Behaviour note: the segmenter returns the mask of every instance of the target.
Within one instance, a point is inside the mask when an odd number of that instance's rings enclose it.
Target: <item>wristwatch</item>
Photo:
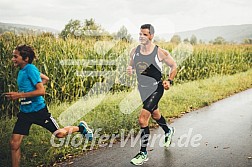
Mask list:
[[[170,85],[173,85],[173,80],[169,79],[168,80],[170,83]]]

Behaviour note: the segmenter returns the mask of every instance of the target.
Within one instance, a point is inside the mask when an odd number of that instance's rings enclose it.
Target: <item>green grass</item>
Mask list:
[[[181,117],[184,113],[209,105],[214,102],[227,97],[238,92],[245,90],[252,87],[252,68],[248,71],[228,76],[217,76],[209,78],[209,79],[194,81],[182,84],[178,84],[172,87],[169,91],[165,91],[165,93],[159,104],[160,110],[167,120],[174,118]],[[21,149],[22,149],[22,161],[21,166],[51,166],[57,161],[61,161],[73,156],[83,154],[82,147],[83,149],[83,143],[78,147],[71,147],[71,144],[64,144],[64,146],[57,148],[52,147],[50,143],[51,134],[39,126],[33,125],[30,131],[30,135],[24,138]],[[85,115],[83,119],[89,123],[94,129],[101,128],[100,135],[105,134],[117,134],[121,129],[125,129],[126,132],[132,129],[139,129],[137,119],[140,107],[140,105],[132,114],[124,114],[119,111],[119,102],[130,92],[120,92],[122,93],[109,94],[103,102],[92,111]],[[10,119],[6,118],[2,118],[0,122],[0,166],[4,166],[8,167],[11,163],[8,143],[16,118]],[[54,104],[49,106],[51,112],[56,119],[70,104],[66,103],[62,103],[60,104]],[[152,120],[150,125],[154,126],[155,124]],[[56,140],[56,144],[61,141]]]

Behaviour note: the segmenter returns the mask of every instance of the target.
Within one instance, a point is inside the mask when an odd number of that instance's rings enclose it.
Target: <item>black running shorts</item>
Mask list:
[[[29,135],[29,131],[32,124],[36,124],[45,128],[51,132],[52,133],[56,131],[59,127],[56,121],[55,120],[48,111],[47,107],[45,107],[37,112],[33,112],[29,113],[19,112],[17,116],[18,118],[13,130],[13,134]]]
[[[159,99],[160,100],[164,92],[164,88],[162,84],[162,82],[161,82],[156,85],[152,86],[148,86],[138,85],[138,87],[142,101],[143,101],[143,109],[145,109],[152,113],[154,113],[152,112],[158,108]]]

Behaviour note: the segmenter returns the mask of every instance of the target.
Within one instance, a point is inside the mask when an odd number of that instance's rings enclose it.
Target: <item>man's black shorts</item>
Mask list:
[[[160,100],[163,95],[164,91],[164,86],[163,88],[162,82],[161,82],[156,85],[152,86],[146,86],[138,85],[138,87],[143,104],[143,109],[145,109],[152,113],[153,113],[154,110],[158,109],[158,104]]]
[[[56,121],[55,120],[48,111],[47,107],[44,108],[36,112],[27,113],[21,112],[19,112],[17,116],[18,118],[13,130],[13,134],[29,135],[29,131],[32,124],[36,124],[41,126],[45,128],[51,132],[52,133],[56,131],[59,127]]]

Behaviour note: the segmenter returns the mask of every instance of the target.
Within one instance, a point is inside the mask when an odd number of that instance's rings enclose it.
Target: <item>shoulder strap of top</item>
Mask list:
[[[135,53],[140,53],[141,45],[138,45],[135,51]]]
[[[158,45],[155,45],[154,51],[157,53],[158,49]]]

